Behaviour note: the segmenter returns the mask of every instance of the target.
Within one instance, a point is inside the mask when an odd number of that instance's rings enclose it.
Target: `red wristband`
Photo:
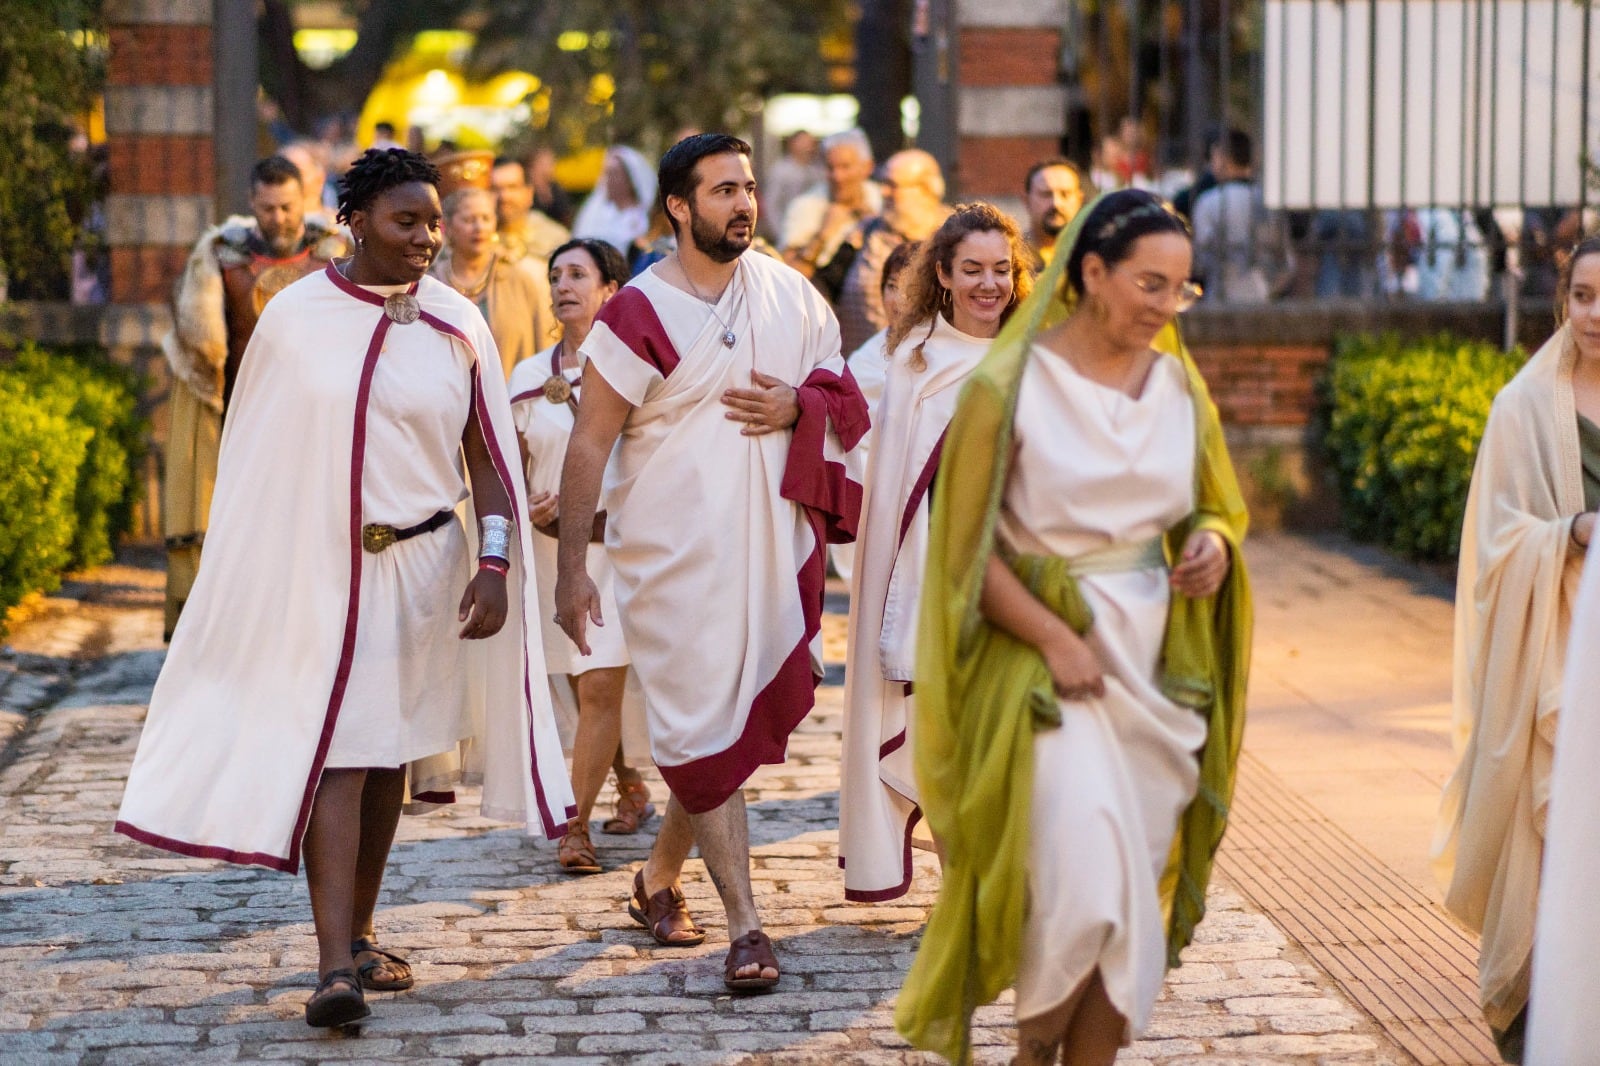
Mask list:
[[[484,557],[479,560],[479,569],[483,570],[487,569],[502,575],[503,576],[509,573],[509,563],[494,557]]]

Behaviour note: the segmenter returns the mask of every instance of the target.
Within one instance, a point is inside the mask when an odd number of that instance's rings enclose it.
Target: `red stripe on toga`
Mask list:
[[[813,371],[795,392],[800,415],[795,423],[779,495],[803,506],[811,516],[821,516],[818,543],[850,543],[856,538],[862,503],[862,485],[850,478],[844,464],[825,459],[824,444],[830,425],[844,450],[854,449],[870,425],[866,403],[847,367],[842,375],[819,369]]]
[[[620,290],[603,305],[596,317],[596,322],[603,322],[624,345],[643,361],[654,367],[664,378],[670,375],[681,360],[647,295],[638,287],[626,286]]]

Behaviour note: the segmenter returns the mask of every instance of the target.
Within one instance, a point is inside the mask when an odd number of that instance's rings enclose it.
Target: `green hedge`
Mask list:
[[[1336,477],[1346,528],[1356,537],[1381,543],[1404,555],[1420,559],[1450,559],[1458,553],[1463,512],[1475,457],[1493,398],[1521,367],[1527,356],[1519,350],[1508,355],[1490,344],[1442,335],[1426,341],[1408,341],[1392,336],[1342,338],[1337,344],[1324,389],[1322,416],[1325,446]]]
[[[144,453],[147,426],[137,412],[138,380],[130,372],[114,366],[92,350],[49,351],[27,343],[0,355],[0,517],[0,615],[29,593],[57,588],[60,573],[109,561],[117,537],[130,529],[139,486],[134,473]]]
[[[0,476],[0,561],[0,610],[10,609],[32,591],[54,589],[59,583],[59,573],[70,565],[77,522],[74,504],[80,472],[95,431],[69,417],[70,405],[59,397],[31,395],[20,383],[0,375]]]

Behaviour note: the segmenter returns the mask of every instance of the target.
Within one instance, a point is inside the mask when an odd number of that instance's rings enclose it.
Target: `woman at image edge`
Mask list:
[[[896,1009],[897,1026],[913,1043],[962,1063],[969,1058],[970,1011],[1015,983],[1020,1063],[1108,1063],[1144,1029],[1164,976],[1201,917],[1212,856],[1223,834],[1242,729],[1250,630],[1249,590],[1239,550],[1247,521],[1213,404],[1169,323],[1199,295],[1189,281],[1192,251],[1186,224],[1154,195],[1125,189],[1098,199],[1064,234],[1051,267],[969,380],[945,439],[939,492],[935,494],[916,672],[916,767],[923,808],[944,857],[942,889]]]
[[[1495,398],[1480,445],[1464,517],[1457,582],[1453,715],[1458,766],[1445,789],[1435,846],[1435,866],[1451,913],[1482,938],[1479,965],[1479,1001],[1503,1058],[1521,1062],[1547,817],[1551,809],[1551,770],[1572,611],[1600,496],[1600,326],[1592,306],[1600,296],[1600,238],[1588,238],[1575,249],[1562,278],[1561,304],[1568,320]]]

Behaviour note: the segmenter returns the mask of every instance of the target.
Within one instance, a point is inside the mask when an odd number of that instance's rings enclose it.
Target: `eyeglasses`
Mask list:
[[[1203,288],[1193,281],[1169,282],[1151,275],[1136,275],[1132,280],[1136,288],[1146,295],[1155,299],[1165,301],[1170,298],[1175,301],[1175,313],[1182,313],[1192,308],[1203,297]]]

